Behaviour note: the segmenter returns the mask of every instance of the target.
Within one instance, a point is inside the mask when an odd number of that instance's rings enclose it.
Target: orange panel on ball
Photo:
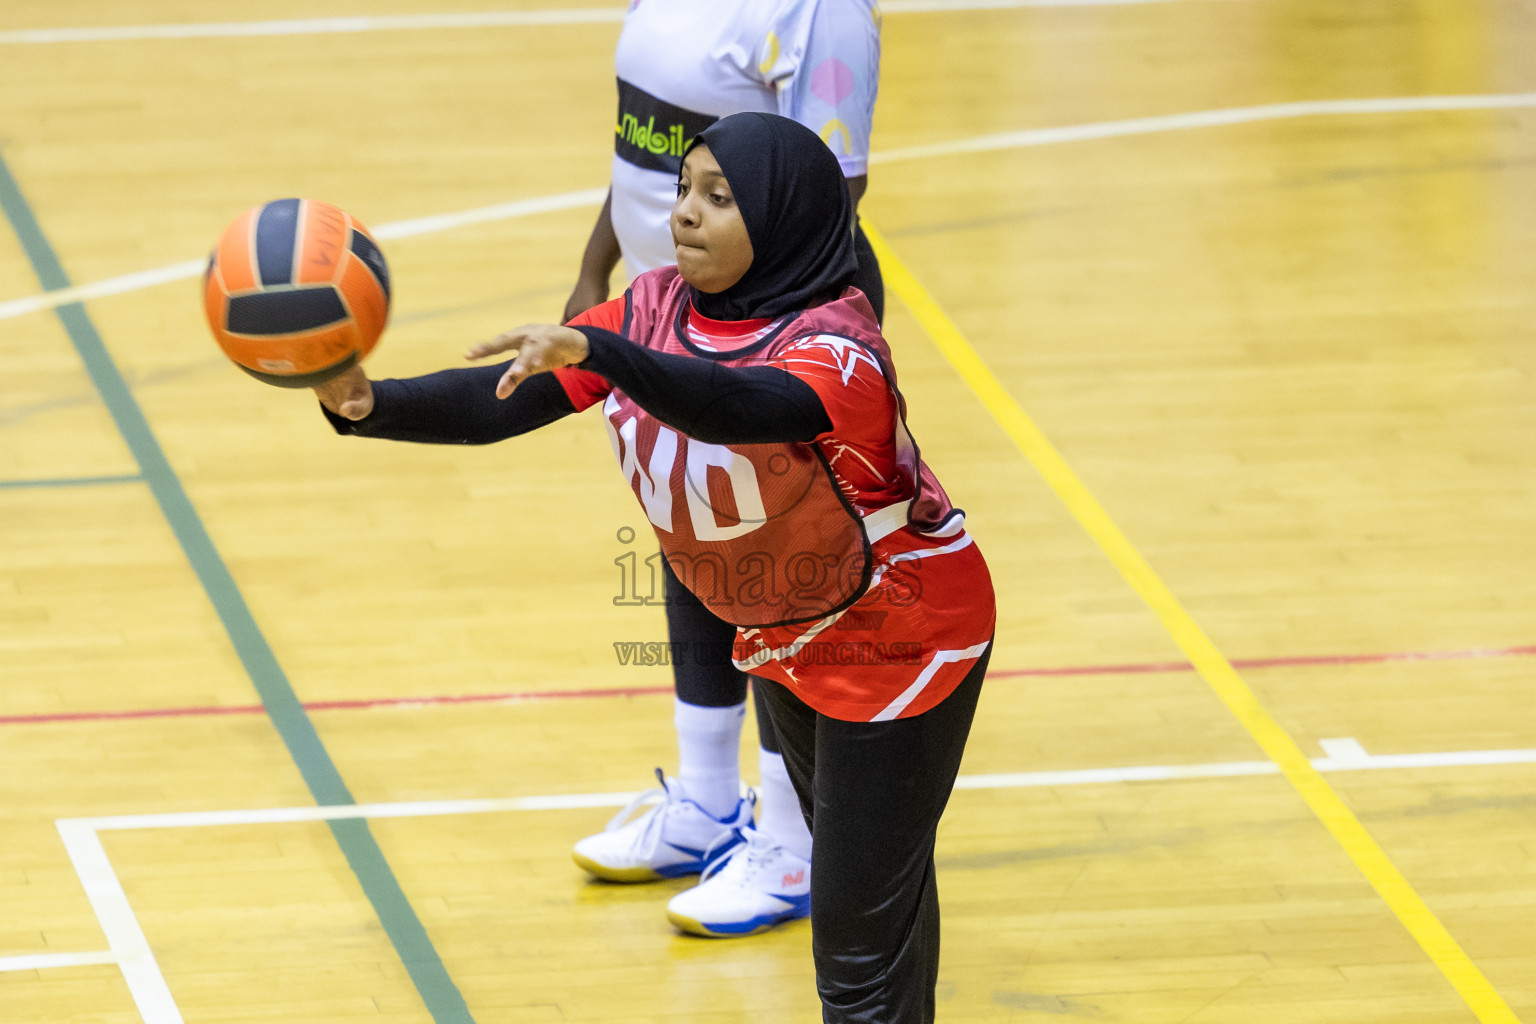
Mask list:
[[[388,300],[373,275],[358,257],[349,252],[345,260],[340,289],[357,328],[360,354],[365,355],[373,348],[386,323],[388,312]]]
[[[304,201],[298,243],[299,260],[294,284],[313,284],[333,282],[339,278],[341,265],[346,257],[351,219],[345,212],[331,205],[314,201]]]
[[[231,359],[245,367],[271,374],[286,375],[310,374],[327,368],[344,360],[358,349],[355,327],[350,323],[344,323],[298,337],[257,338],[241,337],[227,337],[221,346]]]
[[[260,208],[245,211],[232,222],[222,235],[215,254],[226,292],[233,293],[256,288],[258,280],[255,262],[253,236],[254,224]]]

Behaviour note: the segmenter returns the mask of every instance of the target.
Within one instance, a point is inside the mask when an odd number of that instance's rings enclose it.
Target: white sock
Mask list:
[[[788,774],[782,755],[759,748],[759,764],[761,777],[758,830],[772,841],[804,860],[811,860],[812,838],[801,811],[801,806]]]
[[[696,803],[714,818],[726,818],[734,812],[740,800],[740,773],[739,758],[740,734],[745,714],[745,703],[724,707],[697,706],[676,699],[674,719],[679,751],[679,780],[684,796]]]

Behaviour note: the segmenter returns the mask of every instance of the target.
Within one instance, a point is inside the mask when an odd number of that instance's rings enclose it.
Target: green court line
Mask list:
[[[269,716],[318,805],[343,805],[355,802],[315,730],[131,392],[82,304],[70,303],[55,310],[176,537],[212,603]],[[333,834],[437,1024],[474,1024],[469,1011],[364,820],[330,821]],[[0,154],[0,202],[45,292],[71,287],[69,279],[5,161]]]
[[[144,482],[144,477],[139,474],[116,475],[87,477],[0,480],[0,490],[92,486]]]

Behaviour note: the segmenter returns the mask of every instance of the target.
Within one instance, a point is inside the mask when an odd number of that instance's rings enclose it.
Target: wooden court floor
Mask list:
[[[992,673],[938,848],[946,937],[938,1006],[942,1021],[1242,1024],[1536,1024],[1536,18],[1524,0],[1169,0],[1150,2],[890,0],[866,215],[883,242],[891,337],[917,436],[991,562],[1001,609]],[[306,396],[262,387],[223,362],[200,321],[195,279],[212,239],[243,208],[290,194],[336,202],[379,231],[397,283],[394,321],[370,367],[379,376],[453,365],[470,342],[561,310],[606,177],[618,8],[413,0],[9,0],[0,14],[0,988],[3,1024],[263,1022],[806,1022],[818,1019],[805,922],[744,941],[704,942],[673,934],[661,910],[678,883],[617,888],[586,883],[567,850],[674,758],[667,668],[621,663],[622,645],[665,637],[657,608],[615,606],[619,558],[650,548],[620,539],[643,524],[592,414],[492,448],[443,450],[335,438]],[[397,20],[267,26],[257,22],[366,16]]]

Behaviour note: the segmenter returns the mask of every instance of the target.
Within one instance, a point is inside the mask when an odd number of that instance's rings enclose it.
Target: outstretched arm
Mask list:
[[[499,401],[495,394],[496,383],[510,364],[454,369],[409,379],[370,381],[359,366],[316,390],[328,419],[337,433],[423,443],[452,444],[487,444],[534,430],[576,411],[556,376],[548,375],[519,391],[515,401]]]
[[[520,353],[503,374],[495,389],[498,397],[507,398],[538,384],[549,370],[574,365],[595,372],[663,422],[702,442],[729,444],[810,441],[831,429],[831,422],[818,395],[809,385],[782,368],[769,366],[730,368],[709,360],[655,352],[602,328],[526,325],[470,350],[471,359],[515,349]]]
[[[599,401],[607,386],[599,377],[572,371],[544,379],[511,402],[498,401],[497,386],[510,365],[457,369],[404,380],[371,381],[359,366],[314,389],[330,422],[339,433],[427,443],[454,444],[486,444],[525,433]],[[616,299],[580,313],[575,322],[615,328],[623,324],[624,300]],[[476,358],[507,349],[478,346],[468,357]]]

